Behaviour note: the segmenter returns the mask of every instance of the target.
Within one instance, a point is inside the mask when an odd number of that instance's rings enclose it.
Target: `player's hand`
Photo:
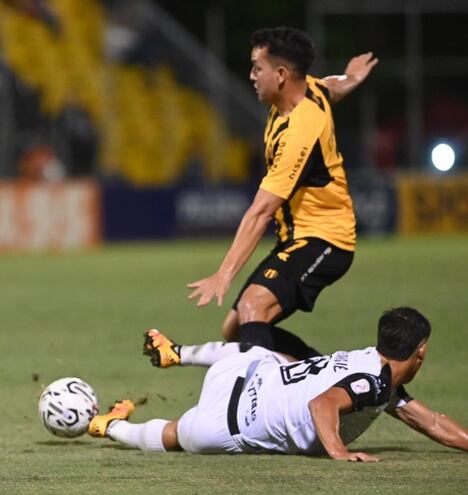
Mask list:
[[[373,56],[373,52],[368,52],[355,57],[350,60],[346,68],[345,73],[347,77],[355,78],[359,82],[363,81],[369,74],[373,67],[377,64],[379,60]]]
[[[198,298],[197,306],[201,307],[206,305],[214,298],[216,298],[218,306],[221,306],[223,301],[224,296],[229,289],[230,285],[230,280],[225,276],[219,272],[216,272],[215,274],[204,279],[187,284],[188,288],[194,289],[189,296],[189,299],[194,299]]]
[[[341,455],[333,456],[334,460],[353,462],[379,462],[380,458],[376,456],[372,456],[367,454],[363,452],[350,452]]]

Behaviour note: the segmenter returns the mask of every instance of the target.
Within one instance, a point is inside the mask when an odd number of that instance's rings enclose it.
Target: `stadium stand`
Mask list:
[[[63,155],[68,175],[79,176],[95,171],[102,177],[122,179],[136,185],[149,186],[170,186],[188,180],[212,183],[227,182],[242,182],[249,178],[249,146],[246,137],[233,133],[224,115],[213,105],[208,96],[193,85],[180,82],[176,74],[177,68],[164,61],[152,66],[125,60],[112,60],[106,53],[105,40],[111,17],[103,4],[95,0],[51,0],[46,3],[48,15],[31,15],[31,11],[19,8],[14,1],[0,3],[0,40],[4,63],[17,80],[37,93],[41,113],[59,135],[65,131],[61,123],[77,116],[82,119],[76,125],[78,134],[85,125],[93,149],[93,138],[97,143],[96,170],[89,164],[71,166],[70,143],[65,151],[57,149],[57,153]],[[88,162],[94,161],[90,150]]]

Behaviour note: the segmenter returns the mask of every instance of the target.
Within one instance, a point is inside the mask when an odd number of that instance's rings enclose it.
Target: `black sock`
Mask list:
[[[271,334],[274,350],[292,356],[298,360],[300,360],[323,355],[314,348],[309,346],[301,339],[297,336],[286,330],[276,326],[272,327]]]
[[[254,346],[260,346],[273,351],[287,354],[299,360],[323,355],[314,348],[309,346],[301,339],[297,336],[286,330],[266,322],[249,322],[244,324],[240,325],[240,351],[245,352]]]
[[[275,350],[272,338],[272,326],[269,322],[249,322],[240,325],[240,351],[245,352],[254,346],[260,346],[273,351]]]

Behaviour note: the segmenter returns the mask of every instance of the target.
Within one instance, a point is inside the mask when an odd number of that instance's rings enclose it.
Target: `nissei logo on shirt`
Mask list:
[[[368,381],[363,378],[351,383],[350,386],[353,392],[358,395],[366,393],[370,391],[370,385]]]
[[[308,148],[307,147],[303,147],[300,153],[300,155],[298,159],[294,165],[292,171],[289,175],[289,179],[293,180],[297,174],[298,171],[301,167],[307,155]]]

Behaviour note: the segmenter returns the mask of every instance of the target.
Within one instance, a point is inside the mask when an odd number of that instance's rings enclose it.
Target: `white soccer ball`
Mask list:
[[[43,392],[39,401],[39,413],[43,424],[51,433],[57,436],[70,438],[79,436],[85,433],[90,421],[99,412],[97,396],[90,385],[79,378],[73,377],[67,377],[55,381],[48,386]]]

